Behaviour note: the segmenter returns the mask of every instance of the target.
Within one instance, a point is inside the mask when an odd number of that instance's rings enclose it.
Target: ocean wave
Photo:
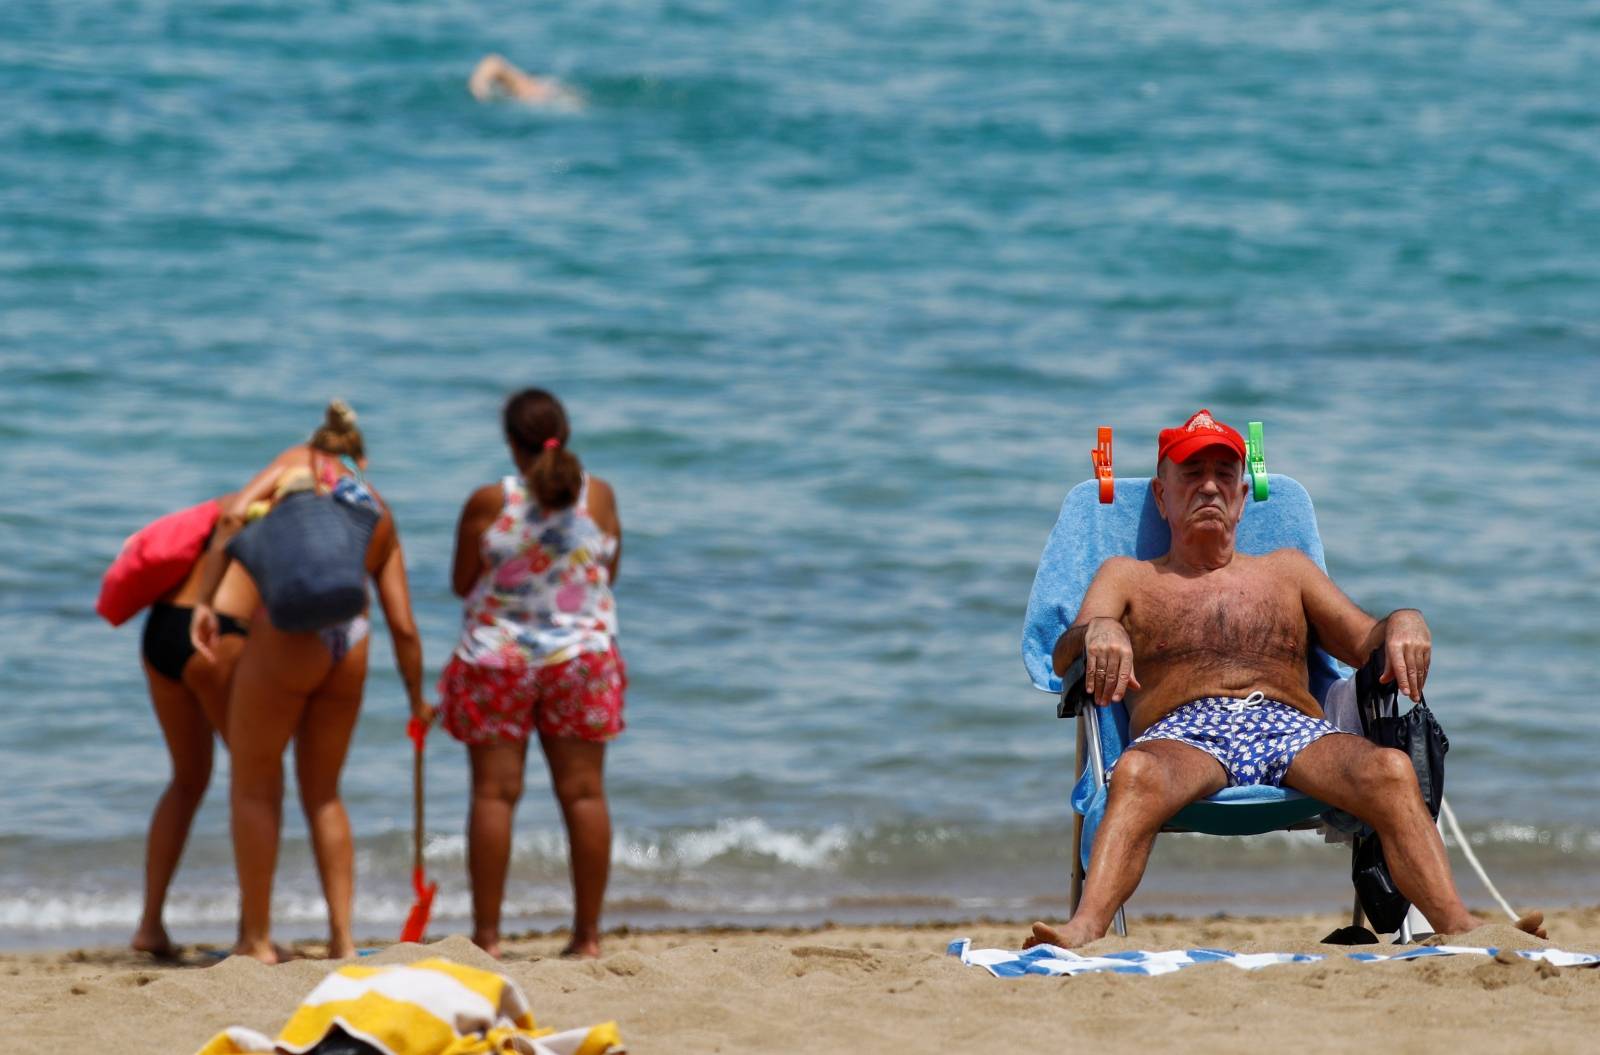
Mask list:
[[[841,824],[814,830],[776,828],[756,816],[721,819],[711,826],[655,832],[618,832],[613,840],[613,867],[643,873],[655,873],[701,867],[714,862],[774,863],[801,869],[823,869],[849,847],[858,835]],[[518,833],[513,839],[512,864],[527,866],[566,862],[567,845],[564,830],[547,829]],[[466,839],[464,833],[430,834],[424,841],[424,857],[430,864],[447,865],[465,861]]]
[[[1538,825],[1502,822],[1474,831],[1466,832],[1468,842],[1475,847],[1534,847],[1550,850],[1562,856],[1600,859],[1600,831],[1584,828],[1542,827]],[[1446,837],[1447,846],[1455,845],[1454,838]]]
[[[874,880],[1055,863],[1067,856],[1068,824],[993,824],[969,820],[917,820],[861,824],[787,824],[751,814],[719,818],[703,825],[617,828],[612,845],[613,873],[647,879],[681,876],[838,875],[874,885]],[[0,837],[10,868],[0,878],[0,895],[19,888],[60,889],[82,881],[101,883],[115,877],[131,885],[145,853],[143,839],[67,840],[5,835]],[[1464,826],[1471,846],[1507,863],[1557,861],[1600,866],[1600,827],[1497,821]],[[1239,840],[1189,833],[1167,834],[1157,843],[1161,853],[1200,864],[1307,860],[1328,850],[1317,832],[1279,831]],[[514,834],[510,865],[514,878],[565,878],[567,870],[567,835],[561,827],[526,827]],[[399,877],[409,881],[412,846],[411,832],[391,828],[357,837],[356,870],[364,878]],[[424,859],[430,871],[455,876],[465,870],[467,842],[461,831],[434,831],[424,837]],[[232,861],[224,843],[198,843],[185,858],[185,873],[231,881]],[[310,847],[303,835],[285,835],[278,872],[290,875],[313,868]]]
[[[710,829],[695,829],[636,842],[617,857],[625,866],[639,871],[651,871],[701,867],[716,861],[736,859],[777,862],[793,868],[814,869],[827,867],[851,844],[852,834],[844,825],[833,825],[815,831],[775,829],[760,818],[747,817],[719,821]]]

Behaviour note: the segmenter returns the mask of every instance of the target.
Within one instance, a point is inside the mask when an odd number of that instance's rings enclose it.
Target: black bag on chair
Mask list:
[[[1432,817],[1437,818],[1443,798],[1444,757],[1450,747],[1448,739],[1423,698],[1404,715],[1398,715],[1398,682],[1383,684],[1378,680],[1385,664],[1382,649],[1378,649],[1356,676],[1356,693],[1365,737],[1378,745],[1400,750],[1411,759],[1423,798]],[[1396,887],[1387,867],[1379,837],[1367,828],[1356,839],[1352,879],[1363,910],[1375,930],[1381,933],[1399,931],[1410,905]]]
[[[245,566],[256,583],[272,625],[284,632],[313,632],[356,618],[367,608],[365,553],[381,515],[375,509],[353,505],[308,490],[288,494],[263,518],[249,525],[228,543],[227,553]]]

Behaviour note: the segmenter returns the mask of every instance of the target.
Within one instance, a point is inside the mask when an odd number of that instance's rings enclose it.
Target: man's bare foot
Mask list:
[[[177,950],[164,928],[158,924],[153,928],[141,926],[130,942],[130,947],[135,951],[145,953],[159,960],[171,960],[177,958]]]
[[[1535,910],[1527,913],[1513,922],[1512,927],[1541,939],[1548,939],[1548,934],[1544,924],[1543,912]],[[1456,930],[1439,933],[1429,938],[1424,944],[1436,945],[1450,943],[1453,936],[1466,933],[1476,927],[1462,927]],[[1475,925],[1481,925],[1480,921],[1474,920]]]
[[[1104,936],[1105,928],[1096,929],[1074,918],[1058,930],[1042,922],[1035,922],[1032,926],[1032,933],[1024,943],[1025,949],[1044,944],[1055,945],[1064,948],[1071,948],[1085,944]]]
[[[575,939],[564,948],[560,954],[561,958],[574,959],[598,959],[601,954],[599,942],[593,939],[582,941]]]
[[[1547,929],[1543,926],[1544,918],[1542,911],[1535,910],[1525,914],[1513,923],[1515,928],[1541,939],[1548,939]]]
[[[328,959],[347,959],[357,956],[357,948],[352,939],[343,939],[337,942],[329,941]]]

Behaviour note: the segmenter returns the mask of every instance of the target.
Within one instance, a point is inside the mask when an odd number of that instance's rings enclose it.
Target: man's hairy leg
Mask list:
[[[1454,885],[1444,845],[1422,799],[1412,763],[1401,751],[1380,747],[1354,734],[1337,733],[1324,736],[1303,749],[1289,766],[1283,784],[1355,815],[1377,830],[1397,888],[1423,912],[1440,933],[1459,934],[1477,927],[1480,922],[1467,911]]]
[[[1155,740],[1132,746],[1124,752],[1113,771],[1105,816],[1096,835],[1080,904],[1070,921],[1058,929],[1038,921],[1024,947],[1045,943],[1066,947],[1081,945],[1104,936],[1117,910],[1137,889],[1159,828],[1185,805],[1221,790],[1228,783],[1222,766],[1206,752],[1177,741]]]

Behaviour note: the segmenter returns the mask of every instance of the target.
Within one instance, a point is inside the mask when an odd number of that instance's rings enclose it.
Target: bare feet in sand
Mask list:
[[[601,955],[599,941],[595,939],[580,941],[575,939],[564,948],[560,954],[561,958],[574,959],[598,959]]]
[[[1058,930],[1042,922],[1034,922],[1031,934],[1024,943],[1024,949],[1043,944],[1048,944],[1066,948],[1074,948],[1104,936],[1105,928],[1096,928],[1078,922],[1075,918]],[[1548,939],[1543,913],[1537,910],[1526,913],[1512,924],[1519,930],[1541,939]]]
[[[275,943],[251,943],[239,942],[230,951],[230,955],[247,956],[268,965],[275,965],[299,958],[293,951]]]
[[[1544,924],[1543,912],[1535,910],[1527,913],[1513,922],[1512,927],[1540,939],[1548,939],[1548,934]],[[1455,939],[1475,928],[1468,928],[1457,931],[1437,933],[1425,940],[1422,944],[1431,945],[1455,944]]]
[[[1079,946],[1104,936],[1106,928],[1102,927],[1097,929],[1074,918],[1058,930],[1042,922],[1035,922],[1032,926],[1032,933],[1023,944],[1025,949],[1046,943],[1068,949]]]
[[[130,943],[130,947],[137,952],[145,953],[158,960],[172,960],[177,958],[178,952],[164,928],[157,924],[154,928],[142,926],[134,936]]]

